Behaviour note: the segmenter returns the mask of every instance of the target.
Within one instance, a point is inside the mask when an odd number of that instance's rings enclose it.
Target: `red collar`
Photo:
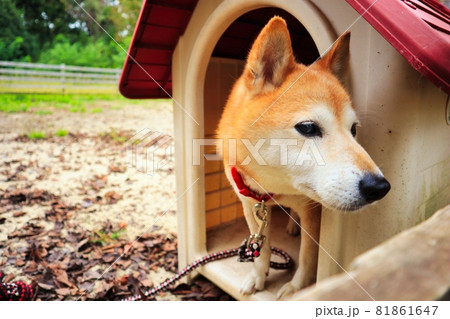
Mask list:
[[[238,189],[240,194],[244,196],[250,197],[254,199],[259,202],[265,201],[266,202],[270,200],[273,195],[272,193],[264,194],[263,195],[249,188],[244,182],[242,177],[238,171],[237,170],[235,166],[231,166],[231,173],[234,181]]]

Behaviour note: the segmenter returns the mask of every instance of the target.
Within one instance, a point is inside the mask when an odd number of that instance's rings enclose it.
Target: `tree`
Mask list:
[[[79,0],[78,2],[82,8],[77,6],[72,9],[72,15],[80,23],[90,36],[92,36],[96,39],[101,38],[106,36],[105,32],[98,26],[96,22],[100,24],[104,30],[116,40],[120,40],[131,34],[136,23],[142,2],[142,0],[126,0],[122,1],[114,0]]]
[[[76,21],[70,13],[71,9],[75,3],[69,0],[15,0],[15,6],[23,11],[23,24],[27,32],[37,38],[40,49],[46,44],[51,43],[57,34],[74,35],[75,37],[78,32],[75,28],[71,28],[71,25],[76,25]]]
[[[23,12],[17,8],[12,0],[0,0],[0,31],[1,29],[0,38],[0,60],[14,60],[31,59],[27,56],[37,53],[36,42],[25,29],[22,17]]]
[[[121,64],[125,53],[112,41],[110,37],[126,46],[129,41],[138,16],[142,0],[75,0],[23,0],[0,0],[0,24],[2,32],[0,36],[0,59],[11,60],[26,60],[59,63],[75,63],[79,65],[103,65],[116,67]],[[91,58],[81,57],[76,57],[70,55],[84,55]],[[100,57],[94,57],[94,52],[98,52]]]

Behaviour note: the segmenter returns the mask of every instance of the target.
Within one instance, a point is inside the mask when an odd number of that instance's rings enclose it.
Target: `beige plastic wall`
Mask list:
[[[319,258],[319,279],[327,277],[344,269],[355,256],[386,239],[426,218],[437,209],[449,203],[450,157],[449,137],[450,127],[446,124],[445,111],[447,96],[412,68],[390,44],[385,40],[343,0],[297,0],[245,0],[200,0],[185,33],[180,39],[173,56],[173,79],[175,138],[178,208],[179,262],[180,268],[206,253],[206,235],[205,164],[193,166],[192,140],[209,134],[204,122],[204,95],[205,80],[212,51],[220,36],[235,19],[246,12],[263,7],[274,6],[284,9],[299,19],[310,33],[321,53],[328,49],[338,35],[350,28],[352,32],[351,51],[352,85],[351,90],[354,103],[362,123],[360,142],[379,165],[393,188],[385,199],[359,213],[345,215],[327,210],[323,212],[321,240],[322,249]]]
[[[450,201],[450,128],[446,123],[445,112],[447,96],[408,64],[404,58],[373,28],[343,1],[323,1],[314,1],[323,13],[328,17],[337,33],[342,34],[351,24],[352,38],[351,43],[352,93],[353,101],[362,122],[359,139],[361,143],[379,166],[391,184],[392,190],[383,200],[357,214],[344,215],[325,210],[322,222],[321,245],[345,268],[356,255],[367,250],[404,229],[408,228],[427,218],[439,208],[446,206]],[[331,274],[342,271],[338,265],[322,250],[320,254],[319,278],[327,277]]]

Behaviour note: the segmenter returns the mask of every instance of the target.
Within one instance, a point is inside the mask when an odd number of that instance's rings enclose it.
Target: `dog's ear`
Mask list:
[[[350,32],[347,32],[338,39],[333,46],[317,63],[328,70],[337,77],[339,81],[343,84],[345,84],[348,75],[349,69],[349,65],[350,55],[349,51],[350,37]]]
[[[253,45],[248,56],[244,74],[247,87],[255,94],[259,93],[268,92],[281,85],[288,74],[292,69],[295,63],[293,54],[290,37],[285,20],[275,15],[263,29],[258,36]]]

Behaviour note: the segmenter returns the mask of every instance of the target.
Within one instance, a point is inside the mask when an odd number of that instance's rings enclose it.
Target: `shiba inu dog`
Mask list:
[[[243,204],[244,214],[251,233],[257,233],[260,226],[253,213],[254,206],[264,197],[267,206],[280,205],[291,208],[291,215],[296,217],[289,223],[287,231],[294,235],[301,231],[299,266],[292,280],[284,285],[278,293],[278,298],[283,298],[300,289],[314,283],[316,279],[321,211],[321,205],[340,211],[355,211],[384,197],[390,189],[390,185],[374,162],[356,140],[358,121],[348,93],[343,85],[349,66],[349,33],[340,37],[326,55],[309,67],[295,62],[290,37],[285,21],[279,17],[273,17],[256,39],[249,53],[244,71],[232,89],[217,130],[217,136],[223,143],[222,155],[226,174]],[[243,294],[250,294],[262,289],[269,270],[270,254],[270,212],[263,233],[265,237],[260,253],[240,289]]]

